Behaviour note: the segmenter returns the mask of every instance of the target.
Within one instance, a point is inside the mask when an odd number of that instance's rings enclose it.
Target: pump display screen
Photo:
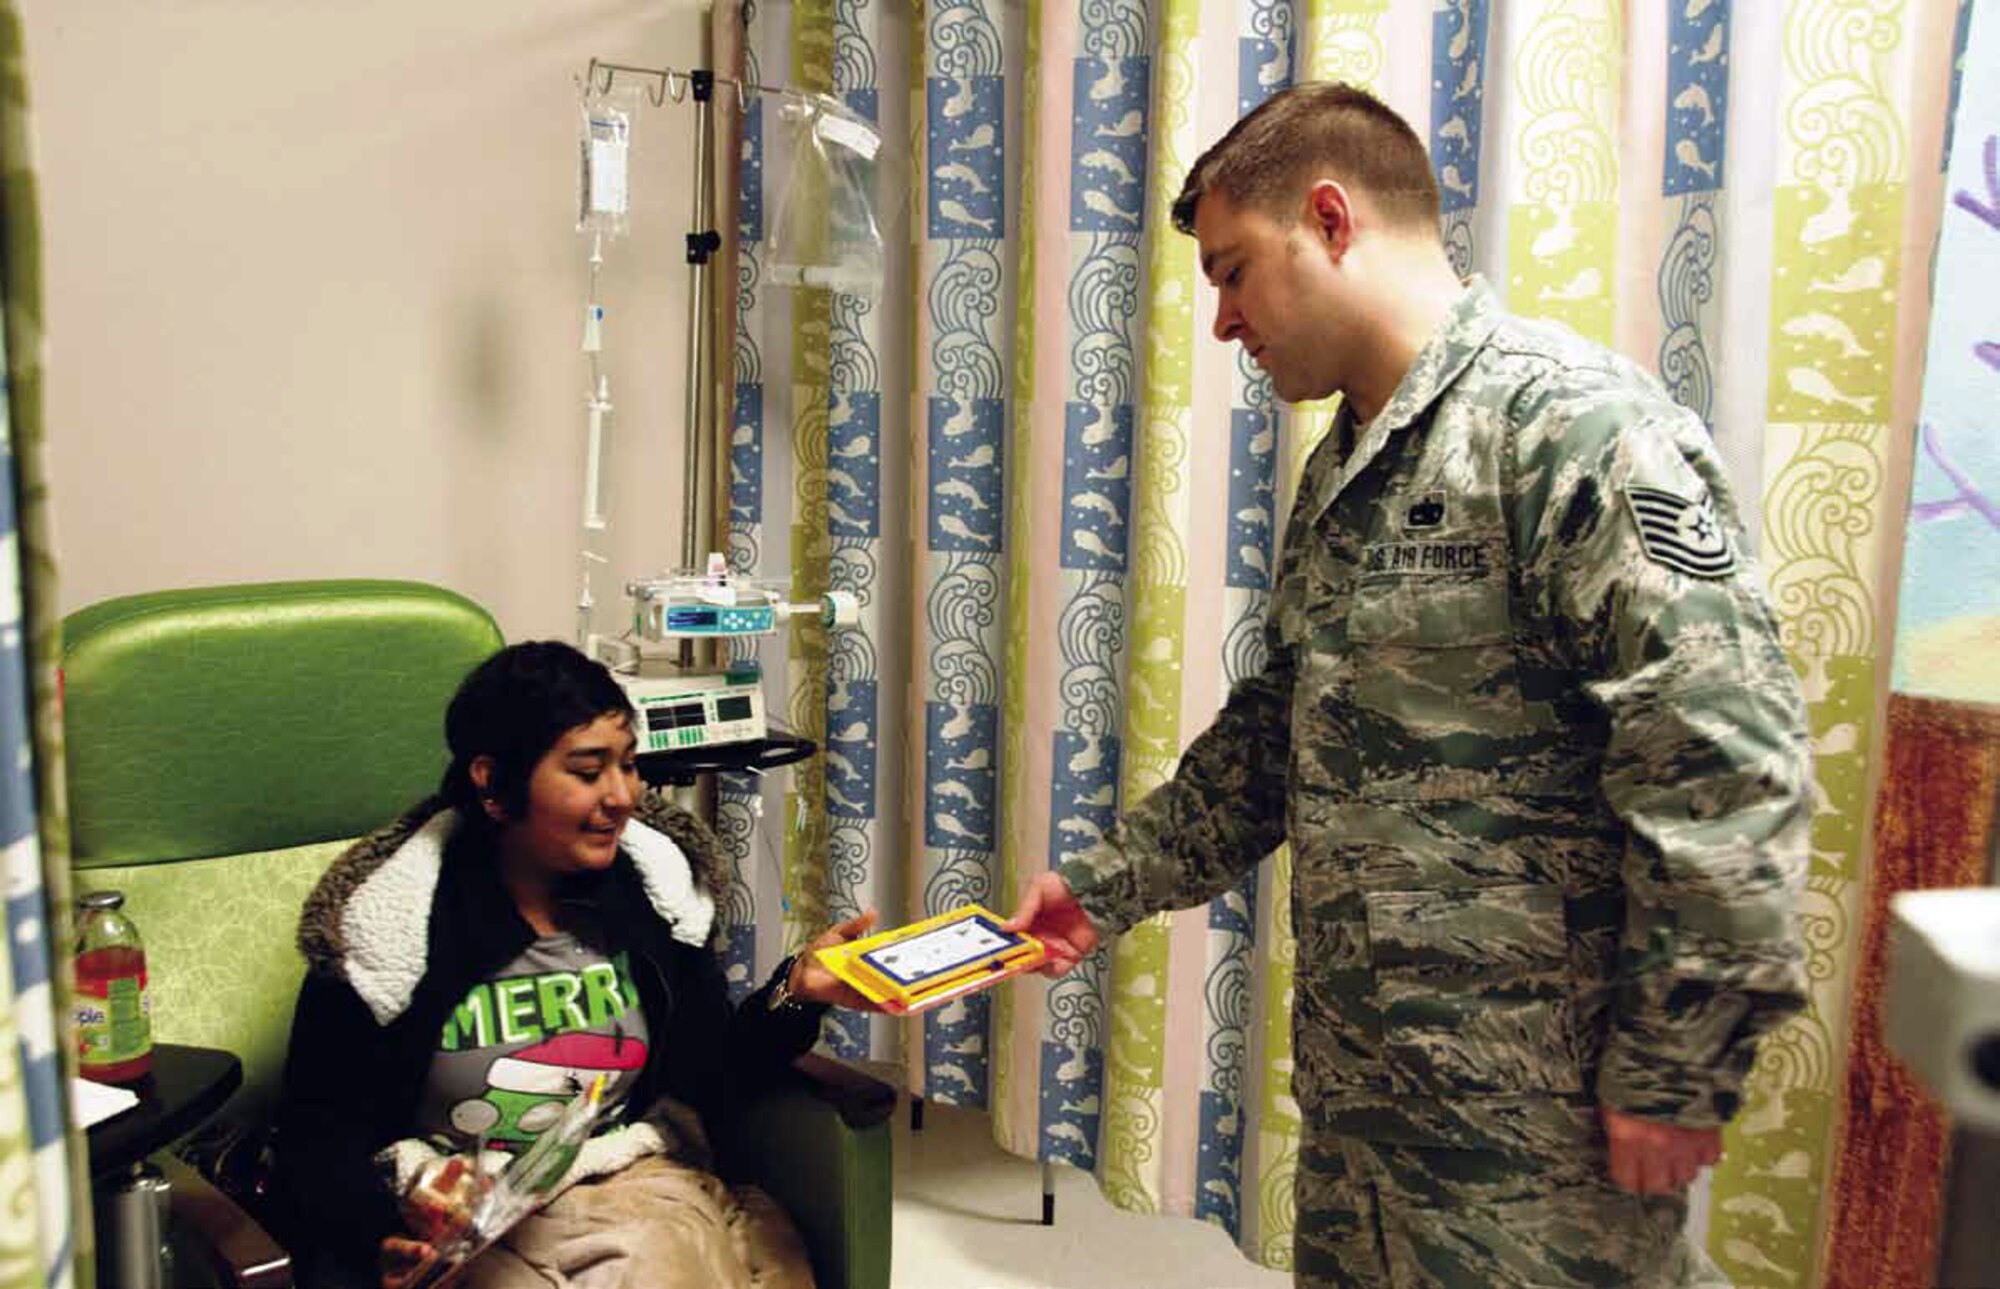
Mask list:
[[[667,611],[666,624],[669,629],[703,627],[714,627],[718,621],[717,611],[713,608],[691,607],[670,607]]]
[[[861,959],[901,986],[917,985],[1026,942],[1022,936],[1004,930],[985,917],[975,915],[864,953]]]
[[[665,706],[656,706],[645,709],[646,724],[649,731],[669,730],[703,725],[704,721],[702,708],[699,702]]]
[[[752,700],[746,696],[720,698],[716,702],[716,717],[718,721],[735,721],[749,719],[752,714]]]

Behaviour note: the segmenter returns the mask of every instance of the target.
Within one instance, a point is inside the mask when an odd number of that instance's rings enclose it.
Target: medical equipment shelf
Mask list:
[[[762,773],[788,766],[807,758],[818,750],[815,741],[791,735],[773,735],[756,741],[639,753],[637,760],[641,777],[650,785],[690,786],[703,774],[722,771]]]

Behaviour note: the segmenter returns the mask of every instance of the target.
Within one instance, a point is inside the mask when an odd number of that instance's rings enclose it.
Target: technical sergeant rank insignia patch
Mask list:
[[[1657,563],[1681,573],[1702,578],[1719,578],[1734,572],[1737,563],[1730,539],[1715,511],[1712,498],[1705,494],[1693,500],[1659,488],[1629,485],[1623,490],[1648,557]]]

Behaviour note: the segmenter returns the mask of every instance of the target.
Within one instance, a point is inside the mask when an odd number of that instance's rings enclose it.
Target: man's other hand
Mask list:
[[[1601,1106],[1609,1153],[1609,1171],[1615,1183],[1624,1190],[1642,1194],[1659,1194],[1683,1190],[1691,1184],[1701,1169],[1715,1163],[1721,1157],[1721,1129],[1688,1129],[1623,1113]]]
[[[1045,976],[1058,977],[1068,972],[1097,947],[1100,938],[1089,918],[1062,877],[1052,870],[1038,873],[1025,889],[1014,913],[1004,925],[1005,929],[1034,936],[1043,942],[1048,956],[1039,969]]]

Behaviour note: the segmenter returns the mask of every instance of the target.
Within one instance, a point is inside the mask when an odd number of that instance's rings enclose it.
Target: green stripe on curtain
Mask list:
[[[1181,668],[1187,589],[1187,555],[1184,538],[1193,393],[1191,348],[1170,342],[1146,347],[1140,425],[1134,455],[1139,471],[1134,503],[1130,674],[1120,800],[1134,803],[1170,777],[1180,754]],[[1151,1209],[1158,1186],[1152,1177],[1164,1077],[1168,945],[1166,918],[1157,917],[1130,929],[1117,943],[1113,957],[1112,1006],[1119,1020],[1111,1026],[1106,1065],[1106,1110],[1100,1176],[1106,1195],[1123,1208]],[[1194,263],[1185,240],[1172,231],[1170,207],[1193,156],[1180,153],[1194,90],[1194,46],[1200,35],[1197,0],[1169,0],[1161,9],[1160,116],[1148,180],[1148,334],[1165,337],[1194,337]]]
[[[1014,332],[1015,363],[1011,422],[1007,430],[1008,587],[1025,588],[1030,574],[1028,555],[1034,544],[1031,464],[1037,455],[1031,414],[1036,390],[1035,346],[1037,241],[1034,219],[1023,217],[1015,225],[1017,304]],[[1002,708],[1002,765],[1024,766],[1027,749],[1026,694],[1030,671],[1016,662],[1027,657],[1031,615],[1028,596],[1013,591],[1008,597]],[[1000,1141],[1033,1136],[1034,1124],[1016,1124],[1013,1099],[998,1093],[1019,1078],[1014,1030],[1019,990],[1008,988],[994,991],[991,1033],[994,1136]],[[1039,854],[1040,843],[1021,836],[1020,796],[1028,788],[1021,775],[1007,777],[1000,820],[1001,854],[991,907],[1010,913],[1019,896],[1018,868],[1026,856]],[[1043,0],[1029,0],[1026,25],[1027,41],[1022,93],[1024,120],[1038,121],[1043,105],[1041,28],[1045,13]],[[1022,163],[1020,207],[1024,213],[1038,209],[1041,150],[1029,145]],[[1059,374],[1052,374],[1052,384],[1060,388]]]
[[[794,603],[815,600],[829,589],[832,556],[827,514],[828,422],[831,369],[832,297],[827,289],[795,287],[790,292],[793,304],[792,435],[794,477],[791,529],[792,593]],[[826,860],[829,840],[824,753],[799,762],[792,771],[792,796],[786,814],[785,892],[787,948],[795,948],[827,924]],[[827,720],[827,631],[813,616],[800,614],[791,621],[789,653],[792,669],[787,719],[792,731],[825,749]],[[834,0],[794,0],[789,87],[829,94],[833,88]],[[820,191],[816,202],[823,206],[828,196]]]

